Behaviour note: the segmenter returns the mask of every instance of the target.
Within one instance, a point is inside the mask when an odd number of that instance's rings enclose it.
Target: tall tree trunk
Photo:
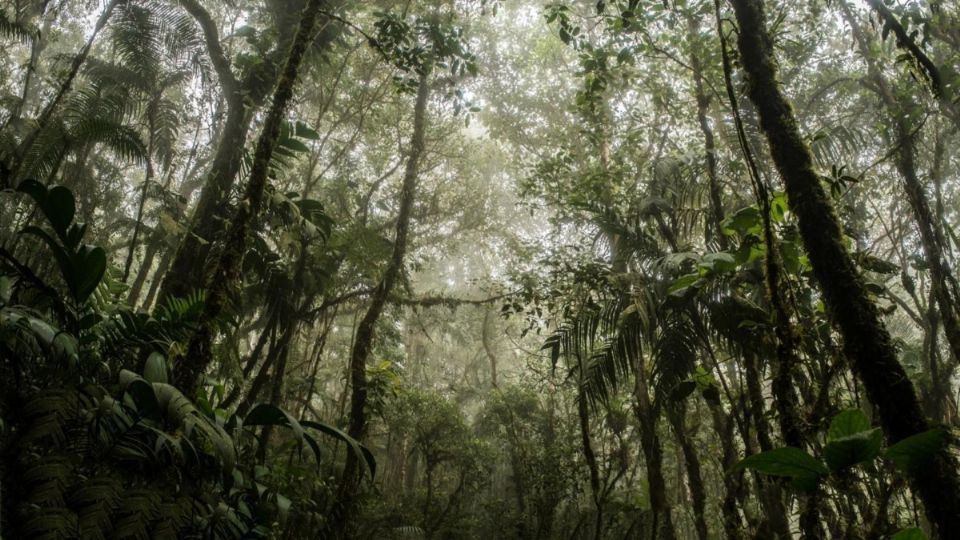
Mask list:
[[[736,444],[734,440],[735,422],[734,418],[724,412],[719,396],[707,394],[705,398],[711,413],[714,428],[720,441],[721,449],[721,457],[720,462],[724,471],[731,471],[723,475],[723,479],[725,491],[721,503],[722,521],[725,537],[731,540],[738,540],[744,536],[744,525],[739,513],[738,504],[742,504],[744,489],[744,476],[742,471],[734,471],[734,466],[738,460]]]
[[[497,358],[493,340],[493,324],[494,310],[488,307],[485,311],[481,335],[481,339],[484,350],[489,360],[490,366],[491,388],[498,388],[497,373]]]
[[[898,148],[896,166],[903,182],[905,192],[914,215],[923,248],[930,270],[931,286],[944,327],[944,333],[950,346],[954,362],[960,362],[960,321],[955,298],[951,294],[951,288],[947,281],[953,272],[942,253],[946,243],[945,237],[931,208],[915,166],[915,135],[909,124],[908,113],[904,108],[910,105],[899,103],[871,54],[869,45],[848,4],[842,1],[841,6],[842,13],[850,27],[861,54],[867,63],[869,76],[873,83],[873,87],[893,121],[897,147]]]
[[[200,197],[192,216],[188,230],[182,237],[167,271],[163,274],[159,299],[160,303],[171,297],[184,297],[202,287],[205,264],[213,242],[222,228],[220,222],[227,218],[225,205],[241,165],[244,149],[252,115],[241,99],[228,99],[228,110],[222,133],[212,165],[200,193]]]
[[[158,292],[161,282],[163,276],[170,265],[174,254],[172,250],[167,250],[161,258],[161,259],[155,272],[146,296],[142,304],[142,310],[149,312]]]
[[[151,98],[147,113],[148,141],[145,169],[145,177],[138,205],[134,228],[124,266],[122,282],[126,283],[129,278],[130,271],[142,227],[145,208],[148,199],[149,187],[154,175],[154,169],[152,160],[154,151],[155,131],[157,108],[162,94],[159,90],[156,95]]]
[[[221,131],[218,146],[191,219],[188,232],[184,234],[168,269],[163,278],[159,301],[163,302],[168,297],[183,297],[205,285],[208,258],[211,254],[211,245],[223,232],[223,223],[228,219],[227,202],[242,163],[247,137],[255,111],[260,107],[272,88],[278,62],[272,53],[268,53],[263,61],[241,80],[234,75],[230,63],[223,49],[215,22],[198,0],[180,0],[180,4],[197,22],[203,32],[206,48],[223,91],[227,112]],[[284,51],[288,48],[289,32],[281,28],[277,49]]]
[[[753,353],[747,352],[743,358],[748,403],[747,410],[757,435],[757,440],[761,451],[765,452],[774,449],[766,412],[765,402],[761,386],[763,378],[757,363],[757,358]],[[765,520],[771,533],[782,538],[790,538],[790,531],[788,514],[779,485],[763,477],[757,477],[760,500],[765,510]]]
[[[675,536],[671,510],[666,490],[666,483],[663,471],[663,458],[657,423],[658,417],[656,409],[649,396],[649,390],[642,370],[644,366],[640,365],[636,368],[636,377],[634,389],[634,411],[640,425],[641,448],[644,456],[646,468],[651,511],[653,517],[652,538],[659,540],[673,540]]]
[[[236,215],[231,224],[223,249],[206,282],[207,293],[202,314],[196,331],[190,341],[187,354],[182,360],[175,378],[176,385],[187,395],[192,396],[195,392],[199,378],[212,360],[212,345],[215,321],[220,314],[235,283],[239,281],[248,234],[253,224],[261,215],[270,161],[289,103],[292,98],[302,60],[313,37],[315,25],[323,0],[310,0],[303,13],[285,65],[274,95],[272,104],[257,144],[249,181]]]
[[[690,436],[687,432],[686,423],[686,409],[685,404],[681,402],[670,408],[667,412],[667,416],[682,451],[693,507],[695,529],[699,540],[707,540],[709,536],[706,518],[706,507],[707,495],[703,479],[700,460]]]
[[[351,404],[350,408],[348,434],[358,440],[364,436],[367,424],[366,416],[367,392],[366,363],[373,346],[376,325],[398,278],[402,272],[413,205],[416,197],[420,161],[425,145],[426,110],[430,91],[426,70],[419,78],[414,114],[413,132],[411,137],[410,150],[403,179],[392,256],[381,280],[371,297],[371,302],[365,315],[358,325],[350,359]],[[343,533],[360,479],[358,457],[348,451],[340,490],[340,514],[333,525],[338,536]]]
[[[704,143],[704,152],[707,168],[707,174],[710,202],[710,216],[706,239],[709,244],[712,235],[721,251],[725,251],[728,246],[728,240],[722,229],[722,223],[724,216],[719,178],[718,174],[715,137],[708,116],[711,98],[704,89],[705,75],[699,49],[701,45],[696,42],[699,31],[697,20],[692,16],[688,16],[688,34],[691,40],[690,66],[693,73],[695,98],[697,106],[697,117]]]
[[[143,259],[140,264],[133,282],[130,287],[127,298],[127,304],[134,308],[140,296],[147,277],[152,267],[160,246],[160,242],[149,242],[146,248]]]
[[[760,125],[767,138],[775,165],[784,181],[791,208],[797,216],[800,232],[825,299],[844,338],[845,349],[872,402],[878,407],[881,424],[891,443],[929,429],[911,382],[898,360],[889,334],[881,322],[879,312],[868,296],[861,276],[843,244],[840,223],[813,167],[813,158],[799,131],[792,109],[781,90],[772,53],[773,41],[766,27],[762,0],[731,0],[739,27],[738,42],[742,65],[749,78],[748,92],[760,115]],[[928,515],[942,536],[949,537],[960,532],[960,478],[955,465],[945,451],[941,451],[923,468],[912,473],[913,486],[925,504]]]
[[[578,416],[583,456],[589,471],[591,495],[596,511],[596,516],[594,532],[594,539],[598,540],[602,538],[603,525],[603,496],[601,487],[599,467],[591,438],[589,409],[585,390],[582,384],[578,384],[577,400]],[[585,367],[581,363],[581,370]]]

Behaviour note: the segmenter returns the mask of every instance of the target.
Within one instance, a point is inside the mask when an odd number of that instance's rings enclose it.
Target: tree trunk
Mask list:
[[[143,311],[149,312],[158,292],[161,283],[162,277],[169,267],[173,257],[173,252],[169,250],[164,253],[159,263],[157,269],[154,273],[147,295],[141,307]]]
[[[277,61],[273,54],[267,54],[262,63],[252,69],[242,81],[234,75],[221,43],[216,25],[209,14],[197,0],[181,0],[180,4],[197,21],[203,33],[208,54],[219,80],[227,106],[226,118],[223,124],[216,152],[191,220],[189,230],[182,238],[168,271],[164,275],[159,299],[161,303],[168,297],[184,297],[205,285],[207,265],[212,243],[224,232],[224,222],[228,221],[227,202],[242,162],[247,137],[255,111],[260,107],[272,88]],[[285,51],[289,45],[289,32],[281,28],[276,48]]]
[[[686,429],[686,408],[682,402],[676,405],[676,409],[672,409],[667,412],[668,419],[674,431],[682,451],[686,468],[688,483],[693,505],[694,522],[699,540],[707,540],[709,537],[706,519],[706,503],[707,497],[703,480],[700,460],[692,440]]]
[[[666,491],[666,484],[663,472],[663,463],[662,448],[657,429],[657,413],[649,397],[649,391],[643,373],[643,365],[637,367],[634,391],[634,411],[640,425],[641,448],[644,456],[646,468],[651,511],[653,517],[652,538],[656,540],[673,540],[675,536],[672,520],[672,514]]]
[[[253,222],[258,219],[262,211],[270,160],[285,117],[287,106],[292,98],[302,60],[313,38],[315,23],[323,0],[310,0],[301,17],[300,23],[280,79],[255,152],[250,178],[236,216],[232,222],[223,249],[206,282],[207,294],[198,327],[189,344],[187,355],[181,361],[175,380],[177,385],[186,395],[191,396],[195,393],[198,380],[212,360],[212,346],[214,323],[221,312],[234,285],[238,281],[249,230]]]
[[[704,86],[705,78],[702,61],[698,52],[699,44],[694,42],[698,34],[698,27],[696,19],[691,16],[688,20],[689,35],[691,39],[690,65],[693,73],[695,97],[697,105],[697,118],[703,138],[710,200],[710,214],[709,223],[707,229],[706,240],[709,244],[712,235],[721,251],[725,251],[728,246],[728,240],[722,229],[722,222],[724,218],[724,213],[721,196],[721,189],[717,169],[716,146],[714,133],[708,118],[710,102],[710,97],[706,92]]]
[[[154,169],[152,160],[154,151],[155,129],[158,103],[162,94],[159,92],[151,98],[147,113],[148,124],[147,122],[149,140],[147,150],[144,181],[140,196],[135,223],[124,267],[122,282],[126,283],[129,278],[130,271],[142,227],[145,208],[148,199],[149,187],[154,175]]]
[[[427,72],[420,75],[414,112],[414,121],[409,154],[402,184],[393,253],[382,279],[372,295],[370,306],[358,326],[350,360],[351,401],[348,434],[358,440],[364,436],[366,428],[366,412],[367,394],[366,363],[373,346],[376,325],[403,267],[411,216],[416,194],[420,160],[425,146],[425,131],[427,103],[430,91]],[[343,533],[360,479],[357,456],[348,451],[340,490],[340,500],[341,512],[333,524],[338,535]]]
[[[763,0],[731,0],[739,27],[738,43],[743,67],[749,78],[748,92],[759,113],[761,127],[767,137],[774,163],[784,182],[792,211],[797,215],[800,232],[825,300],[844,338],[845,349],[872,402],[878,407],[881,424],[890,442],[895,442],[929,429],[912,384],[898,360],[889,334],[881,322],[879,312],[867,295],[862,278],[843,244],[840,223],[814,169],[812,156],[800,133],[790,105],[782,93],[772,55],[773,43],[765,24]],[[949,537],[960,532],[960,482],[955,465],[945,451],[940,451],[926,466],[912,473],[913,486],[925,504],[928,515],[943,537]]]
[[[602,509],[603,505],[600,478],[599,467],[591,439],[589,411],[586,393],[581,383],[578,387],[577,402],[579,426],[581,438],[582,449],[590,477],[591,496],[596,510],[596,516],[594,534],[595,540],[601,539],[603,530],[602,523],[603,518]]]
[[[493,328],[493,322],[494,310],[488,307],[485,311],[481,335],[481,339],[484,350],[489,360],[490,366],[491,388],[498,388],[497,375],[497,359],[492,336]]]
[[[924,252],[930,269],[931,285],[942,320],[946,337],[955,362],[960,362],[960,323],[955,299],[951,294],[951,289],[947,281],[952,274],[952,270],[943,255],[943,247],[947,244],[944,235],[927,199],[926,193],[917,173],[915,162],[915,135],[908,121],[907,105],[898,101],[871,54],[867,39],[846,2],[841,2],[842,13],[850,27],[858,47],[868,66],[868,75],[874,84],[873,88],[880,98],[893,122],[898,151],[896,165],[902,179],[907,199],[913,211]]]
[[[127,304],[132,307],[135,307],[150,271],[152,269],[153,263],[160,246],[159,242],[151,242],[146,247],[143,259],[138,269],[136,277],[130,287],[127,298]]]

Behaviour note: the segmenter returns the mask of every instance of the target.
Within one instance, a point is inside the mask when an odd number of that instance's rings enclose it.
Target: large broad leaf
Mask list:
[[[921,467],[938,452],[942,449],[946,440],[946,433],[940,429],[933,429],[906,438],[887,448],[885,455],[894,462],[897,467],[907,472],[911,472]]]
[[[62,239],[65,239],[66,231],[73,220],[75,213],[75,201],[73,193],[67,188],[62,186],[55,186],[48,191],[45,203],[42,208],[50,224]]]
[[[242,421],[243,426],[278,426],[290,428],[294,433],[297,439],[307,443],[313,451],[318,465],[321,461],[321,449],[319,445],[313,438],[306,434],[303,427],[300,422],[284,410],[274,405],[266,403],[261,403],[254,406]]]
[[[820,477],[828,472],[824,464],[800,449],[792,447],[783,447],[750,456],[742,460],[735,465],[735,469],[749,469],[775,476],[787,477],[791,479],[794,486],[799,489],[809,491],[816,487]]]
[[[166,359],[163,354],[156,352],[152,352],[148,357],[144,365],[143,376],[145,380],[151,382],[164,383],[168,383],[168,373]]]
[[[35,202],[37,206],[43,213],[59,237],[66,242],[66,236],[67,230],[75,215],[75,199],[73,194],[68,188],[61,186],[56,186],[49,188],[35,180],[28,179],[23,181],[17,186],[17,190],[30,196]]]
[[[371,479],[375,476],[376,464],[371,452],[354,439],[342,431],[325,423],[303,420],[298,421],[281,408],[265,403],[261,403],[254,406],[242,421],[243,426],[262,425],[269,425],[287,427],[292,429],[298,438],[304,441],[312,448],[319,464],[321,457],[321,448],[313,437],[304,432],[304,427],[315,429],[325,434],[346,442],[351,451],[364,460],[371,473]]]
[[[318,132],[300,120],[295,123],[294,133],[296,137],[312,140],[318,140],[320,136]]]
[[[309,421],[305,420],[301,422],[304,426],[315,429],[342,441],[346,442],[348,446],[356,455],[364,460],[370,472],[371,481],[374,479],[376,471],[376,461],[371,451],[345,432],[333,426],[321,422]]]
[[[858,409],[851,409],[840,412],[833,418],[827,435],[827,444],[824,448],[824,458],[832,472],[861,463],[872,461],[878,456],[882,445],[882,434],[879,428],[871,428],[870,422],[865,413]]]
[[[121,386],[139,415],[143,417],[157,419],[161,419],[161,407],[158,401],[156,394],[152,385],[147,381],[131,371],[127,370],[121,370],[119,377]]]
[[[292,429],[298,438],[303,438],[304,431],[299,421],[294,418],[288,413],[279,407],[266,403],[261,403],[254,406],[243,419],[243,425],[248,426],[266,426],[266,425],[287,427]]]
[[[702,286],[705,282],[698,272],[694,272],[680,276],[669,286],[668,293],[672,296],[683,296],[689,288]]]
[[[860,409],[851,409],[840,412],[832,419],[827,438],[828,441],[848,437],[852,435],[870,430],[872,426],[866,415]]]
[[[836,471],[844,468],[874,460],[879,455],[882,444],[882,434],[879,428],[869,430],[853,434],[845,437],[835,438],[826,444],[824,448],[823,456],[831,471]]]
[[[735,271],[736,267],[736,260],[733,254],[725,252],[717,252],[704,255],[699,261],[698,266],[703,269],[719,273]]]
[[[907,528],[901,530],[891,537],[891,540],[928,540],[928,536],[920,529],[915,527]]]
[[[75,256],[75,265],[74,269],[76,273],[75,280],[76,286],[75,297],[78,302],[83,302],[95,291],[105,274],[107,262],[106,252],[101,247],[81,246]]]
[[[724,219],[721,225],[725,235],[733,235],[739,232],[758,233],[760,230],[760,213],[757,208],[750,206],[742,209]]]
[[[684,400],[697,389],[697,382],[692,380],[685,380],[687,381],[682,381],[674,387],[670,394],[670,398],[675,401],[682,401]]]
[[[33,235],[41,239],[50,248],[56,260],[62,276],[72,296],[77,297],[76,292],[77,288],[75,279],[76,275],[73,268],[74,264],[73,257],[61,245],[57,240],[44,230],[36,226],[28,226],[21,230],[19,234],[26,234]]]

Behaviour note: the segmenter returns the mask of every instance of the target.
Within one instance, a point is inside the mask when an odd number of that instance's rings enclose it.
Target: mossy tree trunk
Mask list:
[[[198,381],[212,360],[212,345],[215,321],[222,311],[235,283],[239,281],[243,257],[250,228],[262,213],[264,197],[269,169],[269,163],[292,97],[302,61],[314,35],[314,30],[323,0],[310,0],[304,10],[282,74],[277,84],[272,104],[257,144],[249,181],[236,215],[230,226],[222,252],[208,275],[206,282],[206,299],[203,312],[196,331],[189,343],[187,355],[181,360],[175,375],[175,383],[186,395],[191,396],[195,393]]]
[[[358,325],[350,359],[349,372],[351,389],[348,434],[358,440],[363,439],[367,426],[366,410],[367,402],[367,392],[366,363],[373,347],[376,327],[388,299],[402,271],[406,252],[412,211],[416,196],[421,156],[425,149],[426,110],[430,91],[428,69],[419,78],[414,113],[414,120],[409,153],[402,182],[392,255],[382,278],[372,295],[369,307]],[[335,534],[342,535],[345,529],[361,477],[357,457],[352,453],[348,453],[339,492],[340,511],[333,524]]]
[[[658,429],[659,407],[650,399],[649,388],[643,369],[643,355],[638,355],[634,388],[634,413],[640,425],[641,448],[646,468],[650,507],[653,518],[651,537],[657,540],[672,540],[676,537],[663,469],[663,451]]]
[[[686,404],[682,402],[667,408],[667,418],[673,430],[682,451],[689,489],[692,502],[692,506],[695,529],[699,540],[708,540],[709,536],[706,514],[707,496],[703,478],[701,462],[692,436],[688,431],[686,420]]]
[[[579,381],[577,397],[578,416],[582,450],[589,473],[591,496],[596,510],[594,534],[594,538],[598,540],[602,538],[603,526],[603,497],[598,460],[593,445],[590,427],[590,420],[588,398],[583,383]],[[579,372],[583,373],[584,364],[581,360]]]
[[[247,138],[254,115],[267,98],[278,76],[283,52],[289,50],[292,36],[286,28],[280,28],[278,42],[275,49],[266,54],[261,62],[240,77],[235,74],[221,43],[217,27],[211,16],[198,0],[181,0],[180,4],[196,20],[202,31],[208,53],[222,89],[227,111],[214,157],[201,189],[199,199],[190,221],[189,230],[182,238],[169,267],[163,277],[159,298],[161,304],[168,296],[183,297],[204,286],[208,261],[211,254],[211,244],[223,234],[228,219],[227,204],[242,164]]]
[[[706,77],[702,56],[704,52],[702,45],[698,40],[699,27],[696,19],[691,14],[688,18],[688,34],[690,38],[690,63],[694,84],[694,96],[697,106],[697,119],[703,138],[710,204],[710,213],[705,236],[708,243],[713,239],[722,252],[728,248],[728,240],[722,229],[722,222],[724,218],[724,211],[721,197],[722,193],[718,171],[716,142],[714,132],[709,119],[711,96],[706,91],[705,87]]]
[[[892,121],[897,152],[896,167],[899,173],[920,234],[921,244],[930,269],[931,287],[944,328],[944,332],[955,362],[960,360],[960,318],[948,279],[953,275],[952,270],[943,255],[943,248],[946,244],[946,240],[927,198],[926,192],[920,180],[915,163],[916,134],[910,125],[908,104],[903,103],[902,99],[898,100],[894,90],[885,78],[871,53],[867,38],[847,3],[843,2],[840,6],[843,16],[849,25],[860,52],[867,64],[869,80],[874,84],[870,87],[876,92]]]
[[[813,158],[799,131],[792,109],[781,89],[773,56],[773,42],[766,25],[762,0],[732,0],[738,26],[738,46],[743,67],[748,77],[748,92],[759,113],[761,127],[768,141],[775,166],[783,179],[792,211],[796,214],[801,235],[823,295],[844,339],[844,348],[872,403],[877,406],[882,427],[890,442],[895,442],[929,429],[913,386],[899,362],[890,336],[880,319],[879,311],[867,294],[864,283],[843,243],[842,229],[828,197],[813,166]],[[924,467],[912,473],[912,486],[924,503],[929,518],[945,538],[960,532],[960,478],[953,460],[943,450]]]

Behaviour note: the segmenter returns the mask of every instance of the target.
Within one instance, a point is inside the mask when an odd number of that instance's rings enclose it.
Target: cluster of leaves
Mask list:
[[[241,416],[215,407],[212,395],[193,401],[171,385],[167,353],[188,337],[204,297],[172,300],[152,317],[113,303],[104,249],[82,243],[86,225],[74,222],[75,206],[73,194],[63,186],[48,187],[28,179],[18,189],[29,196],[47,225],[29,225],[20,232],[24,241],[38,237],[53,256],[60,279],[54,285],[6,250],[0,268],[0,345],[4,390],[0,410],[5,428],[1,448],[14,460],[3,470],[4,514],[15,517],[4,522],[10,533],[25,538],[106,537],[110,536],[176,538],[198,535],[209,538],[268,537],[271,528],[298,510],[285,495],[265,481],[269,470],[254,459],[267,442],[256,436],[266,426],[286,428],[295,447],[311,449],[318,468],[329,458],[316,433],[342,441],[361,458],[373,478],[376,464],[370,451],[338,429],[325,423],[297,419],[275,405],[260,403]]]
[[[802,491],[813,491],[831,476],[854,466],[869,464],[881,456],[888,460],[905,473],[911,472],[922,466],[942,448],[946,441],[946,433],[941,429],[934,429],[913,435],[884,448],[880,428],[874,428],[865,414],[857,408],[838,413],[831,421],[821,455],[822,461],[799,448],[783,447],[749,456],[738,463],[735,468],[755,470],[769,475],[789,478],[793,486]]]

